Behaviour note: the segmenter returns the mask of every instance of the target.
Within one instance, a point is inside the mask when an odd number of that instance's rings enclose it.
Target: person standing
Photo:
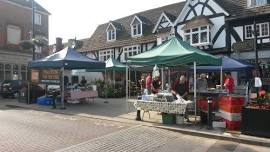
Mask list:
[[[143,94],[145,88],[146,82],[145,81],[145,77],[143,73],[141,76],[141,79],[139,81],[141,89],[141,93]]]
[[[80,85],[84,87],[86,86],[87,80],[86,81],[85,76],[82,76],[82,80],[80,81]]]
[[[173,87],[171,92],[172,92],[175,98],[177,98],[177,96],[181,96],[182,98],[186,100],[188,95],[188,86],[186,82],[186,79],[184,75],[181,75],[178,82],[177,80]]]
[[[178,99],[179,96],[186,100],[187,100],[188,92],[189,91],[188,86],[188,82],[187,84],[186,79],[184,75],[181,75],[179,79],[179,81],[177,81],[172,89],[172,91],[171,91],[175,98],[176,99]],[[190,122],[187,111],[184,115],[184,118],[188,121],[186,122]]]
[[[205,74],[201,74],[199,78],[197,79],[197,83],[196,84],[198,92],[206,92],[208,87],[207,80],[206,79],[206,75]]]
[[[148,95],[149,94],[151,93],[152,85],[152,78],[151,73],[148,73],[147,78],[146,76],[145,86],[148,91]]]
[[[234,86],[235,88],[234,83],[234,79],[232,77],[230,72],[226,72],[225,75],[225,77],[224,86],[228,93],[233,93],[234,91]]]

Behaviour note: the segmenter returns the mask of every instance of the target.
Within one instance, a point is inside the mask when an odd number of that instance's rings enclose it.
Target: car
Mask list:
[[[20,80],[3,80],[5,81],[1,82],[0,90],[0,94],[3,98],[12,97],[14,98],[18,94],[20,89],[21,89],[22,85],[23,82]]]

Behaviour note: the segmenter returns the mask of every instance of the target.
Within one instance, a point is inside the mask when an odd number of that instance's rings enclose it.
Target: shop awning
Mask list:
[[[169,40],[163,44],[154,48],[153,49],[143,53],[128,58],[128,63],[132,65],[132,64],[137,65],[156,65],[154,64],[161,65],[185,65],[192,64],[196,61],[196,64],[205,65],[221,65],[221,59],[218,57],[214,56],[202,51],[199,49],[194,47],[180,39],[175,37],[174,37]]]
[[[92,68],[99,69],[105,69],[105,64],[104,62],[100,62],[89,58],[88,57],[81,54],[74,49],[72,48],[66,48],[62,50],[44,58],[30,62],[28,66],[30,68],[42,69],[43,68],[56,68],[60,69],[60,68],[64,67],[64,69],[94,69]]]

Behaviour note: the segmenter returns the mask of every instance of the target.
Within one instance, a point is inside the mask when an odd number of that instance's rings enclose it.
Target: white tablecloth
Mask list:
[[[186,103],[180,103],[168,102],[164,102],[148,101],[138,100],[138,101],[134,103],[134,105],[137,109],[149,111],[154,111],[166,113],[177,114],[183,114],[183,116],[186,112],[186,108],[188,104]]]

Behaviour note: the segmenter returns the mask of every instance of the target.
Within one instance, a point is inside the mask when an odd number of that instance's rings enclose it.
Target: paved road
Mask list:
[[[25,109],[7,108],[0,107],[0,151],[7,152],[30,152],[49,151],[72,152],[118,152],[122,151],[131,152],[270,152],[269,148],[253,146],[230,142],[191,136],[154,128],[139,126],[130,126],[126,124],[101,120],[87,118],[75,116],[70,116],[30,110]]]
[[[5,108],[1,107],[0,110],[0,152],[7,152],[11,151],[18,152],[26,152],[53,151],[61,149],[67,147],[101,136],[130,127],[126,124],[113,122],[74,116],[61,115],[24,109],[10,108]]]

